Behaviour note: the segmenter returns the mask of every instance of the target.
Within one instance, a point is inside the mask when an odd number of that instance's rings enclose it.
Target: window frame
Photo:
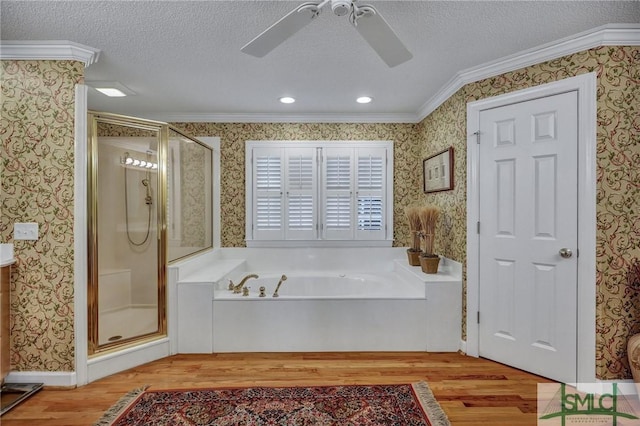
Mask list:
[[[278,141],[258,141],[248,140],[245,144],[245,239],[247,247],[391,247],[393,243],[393,193],[394,179],[393,142],[388,140],[354,141],[341,140],[335,141],[298,141],[294,140]],[[314,181],[315,194],[314,199],[314,218],[318,226],[313,239],[286,239],[285,221],[287,196],[283,194],[282,210],[283,238],[266,239],[262,238],[254,239],[254,222],[256,213],[254,209],[254,176],[253,153],[255,148],[274,150],[282,149],[282,172],[287,167],[288,149],[305,148],[315,148]],[[324,230],[326,190],[325,185],[325,148],[344,148],[351,149],[352,155],[351,159],[352,167],[358,168],[358,153],[366,149],[383,150],[387,157],[383,167],[385,178],[382,187],[384,229],[378,232],[378,237],[359,238],[368,231],[358,231],[357,199],[357,170],[351,170],[351,186],[355,194],[352,198],[354,203],[352,216],[353,226],[353,236],[347,239],[343,237],[333,239],[326,236]],[[286,178],[283,173],[282,182],[284,187]]]

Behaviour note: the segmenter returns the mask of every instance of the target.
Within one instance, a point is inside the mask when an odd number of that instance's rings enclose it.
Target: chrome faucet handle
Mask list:
[[[234,285],[231,279],[229,279],[228,290],[233,291],[235,286]]]
[[[266,288],[263,286],[262,285],[259,289],[260,293],[259,292],[259,297],[266,297],[266,292],[265,294]]]
[[[249,293],[250,287],[243,287],[243,290],[242,295],[246,297],[247,296],[249,296]]]

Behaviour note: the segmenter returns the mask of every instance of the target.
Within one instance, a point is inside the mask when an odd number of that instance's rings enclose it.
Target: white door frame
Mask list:
[[[82,386],[88,383],[88,296],[87,292],[88,274],[88,217],[87,213],[88,193],[88,144],[87,140],[88,132],[88,86],[79,84],[75,88],[74,152],[74,299],[75,373],[75,385]]]
[[[479,326],[477,320],[479,305],[479,235],[476,230],[479,219],[479,150],[476,134],[479,128],[480,112],[484,110],[576,90],[578,95],[578,270],[577,276],[578,284],[577,305],[578,309],[577,352],[577,381],[581,383],[593,383],[596,379],[595,371],[596,271],[596,116],[597,109],[596,100],[597,78],[595,72],[578,76],[473,102],[467,103],[467,321],[467,340],[466,345],[467,355],[479,357]]]

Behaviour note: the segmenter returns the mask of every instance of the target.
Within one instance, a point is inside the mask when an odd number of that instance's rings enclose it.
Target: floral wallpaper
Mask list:
[[[13,370],[52,371],[74,371],[73,289],[74,271],[73,235],[74,215],[74,117],[75,85],[84,81],[84,64],[73,61],[2,61],[2,74],[0,78],[2,94],[0,129],[0,209],[0,242],[13,242],[16,262],[12,268],[11,299],[11,365]],[[36,222],[39,226],[40,239],[36,241],[12,241],[14,222]]]
[[[466,101],[463,88],[457,92],[421,122],[417,126],[416,130],[421,152],[421,157],[426,158],[451,146],[454,146],[454,190],[433,193],[423,194],[421,198],[421,204],[435,205],[441,207],[441,216],[436,228],[436,234],[434,251],[439,254],[462,263],[463,267],[463,289],[462,300],[463,312],[461,328],[462,338],[466,340],[466,195]]]
[[[221,235],[222,245],[226,247],[245,247],[245,141],[250,140],[390,140],[394,142],[394,246],[405,246],[409,244],[409,233],[404,214],[404,207],[417,201],[421,194],[421,154],[415,139],[414,124],[353,124],[329,123],[325,124],[313,123],[172,123],[175,127],[196,137],[217,136],[221,137]]]
[[[619,379],[631,377],[626,356],[627,337],[640,332],[640,289],[631,288],[626,277],[633,263],[640,257],[640,141],[640,49],[636,47],[601,47],[543,63],[466,85],[417,126],[423,157],[450,146],[455,146],[455,190],[429,195],[424,202],[441,206],[445,212],[445,220],[440,222],[440,253],[466,264],[466,163],[466,103],[472,101],[570,77],[589,72],[596,72],[598,77],[597,94],[597,260],[596,371],[599,379]],[[463,338],[466,338],[465,321],[463,317]],[[463,298],[466,299],[466,274]]]

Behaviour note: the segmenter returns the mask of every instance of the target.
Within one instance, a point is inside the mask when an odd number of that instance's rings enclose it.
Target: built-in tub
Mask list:
[[[425,351],[427,347],[425,328],[427,321],[427,305],[424,288],[419,282],[409,283],[391,272],[374,275],[356,272],[326,271],[286,273],[288,279],[282,283],[278,298],[271,297],[282,274],[264,273],[257,272],[260,278],[248,280],[246,284],[251,287],[249,297],[235,294],[221,285],[213,292],[213,352],[280,352],[363,351]],[[267,288],[267,296],[260,299],[258,288],[263,285]]]
[[[176,353],[258,352],[392,351],[456,351],[460,349],[461,321],[461,264],[442,258],[440,273],[436,274],[423,274],[418,267],[408,266],[404,249],[363,249],[357,252],[334,250],[292,250],[222,249],[215,258],[192,262],[175,271],[177,295],[177,319],[175,329]],[[260,277],[248,279],[249,297],[228,291],[229,278],[237,285],[243,277],[255,273]],[[280,289],[278,298],[273,298],[272,294],[282,274],[288,275]],[[259,286],[266,286],[266,297],[259,297]],[[306,263],[314,268],[302,269]]]

